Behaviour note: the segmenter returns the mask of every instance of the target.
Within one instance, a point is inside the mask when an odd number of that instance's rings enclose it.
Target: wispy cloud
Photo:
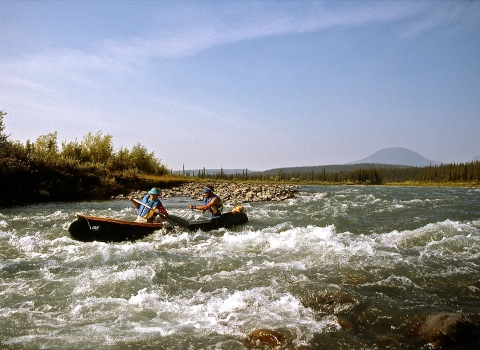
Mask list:
[[[438,2],[426,3],[420,12],[411,14],[411,16],[407,18],[408,22],[402,32],[403,36],[408,37],[420,35],[421,33],[450,25],[456,22],[460,26],[465,20],[468,24],[469,20],[473,22],[480,20],[480,2],[443,2],[439,4]]]
[[[237,11],[238,15],[232,22],[231,17],[219,12],[213,8],[209,11],[201,11],[199,15],[195,13],[189,13],[189,17],[184,17],[173,27],[164,27],[160,22],[156,31],[143,34],[124,40],[110,40],[105,42],[104,48],[109,55],[121,56],[127,62],[143,58],[176,58],[194,55],[204,50],[220,45],[278,35],[312,32],[333,27],[345,27],[358,26],[376,23],[394,22],[418,15],[426,7],[410,3],[407,7],[403,2],[397,3],[370,2],[366,4],[358,5],[350,2],[340,3],[341,8],[329,9],[321,2],[302,2],[300,6],[294,6],[290,3],[285,3],[290,6],[269,6],[273,3],[266,2],[242,11]],[[276,4],[286,4],[282,2]]]
[[[223,13],[210,3],[196,3],[201,7],[201,11],[190,10],[177,19],[166,22],[159,20],[148,33],[138,33],[129,38],[102,38],[88,51],[62,48],[5,62],[0,65],[0,71],[23,75],[57,73],[71,79],[77,79],[79,74],[90,71],[117,74],[133,70],[147,59],[174,59],[195,55],[204,50],[220,45],[272,36],[316,31],[333,27],[347,27],[406,21],[404,31],[405,35],[417,35],[424,30],[430,30],[459,18],[470,5],[465,3],[433,2],[374,2],[335,2],[335,8],[330,3],[318,2],[284,3],[286,2],[232,3],[230,10]],[[175,11],[159,14],[161,19],[167,16],[175,17]]]
[[[372,1],[370,2],[335,2],[336,7],[326,6],[330,3],[318,2],[280,3],[263,2],[242,10],[235,11],[237,15],[233,21],[231,16],[217,11],[213,8],[209,11],[199,11],[200,15],[191,12],[189,17],[184,17],[172,28],[160,27],[158,32],[123,41],[112,41],[109,49],[113,52],[126,54],[126,57],[145,57],[176,58],[192,55],[215,46],[279,35],[313,32],[334,27],[349,27],[400,22],[405,22],[404,30],[412,34],[449,24],[462,16],[470,5],[456,2],[439,3],[435,2],[381,2]]]

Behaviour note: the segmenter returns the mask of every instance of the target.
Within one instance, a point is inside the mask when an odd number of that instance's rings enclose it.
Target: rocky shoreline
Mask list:
[[[295,197],[298,186],[289,185],[267,184],[231,183],[214,183],[208,185],[213,187],[214,193],[218,195],[222,200],[224,204],[228,204],[235,205],[250,202],[273,201],[281,201]],[[203,190],[207,184],[195,183],[191,182],[179,185],[170,189],[165,189],[159,188],[161,192],[162,198],[181,197],[185,197],[200,201],[203,199]],[[138,197],[144,196],[148,191],[145,190],[137,190],[125,195],[124,194],[114,197],[118,199],[124,199],[131,195]]]

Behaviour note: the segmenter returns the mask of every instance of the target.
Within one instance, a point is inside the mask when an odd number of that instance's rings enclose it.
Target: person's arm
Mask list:
[[[138,209],[140,205],[138,202],[134,201],[134,197],[133,196],[129,196],[129,200],[133,203],[136,209]]]
[[[191,204],[189,204],[189,208],[192,209],[194,209],[201,210],[202,214],[211,207],[215,205],[215,206],[218,205],[219,200],[218,199],[217,197],[214,197],[210,202],[205,205],[198,206],[194,206]]]
[[[163,216],[168,216],[168,213],[161,203],[158,203],[154,210],[154,212]]]

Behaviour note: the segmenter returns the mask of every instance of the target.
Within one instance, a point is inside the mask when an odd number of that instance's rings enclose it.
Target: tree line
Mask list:
[[[129,149],[123,147],[115,152],[111,134],[104,135],[100,130],[95,134],[89,133],[80,141],[62,141],[59,147],[57,132],[38,136],[35,141],[27,140],[25,144],[15,141],[9,140],[9,135],[4,134],[5,126],[2,118],[7,114],[0,110],[0,163],[3,173],[17,170],[23,167],[42,166],[53,167],[66,170],[123,172],[143,173],[163,176],[170,171],[155,157],[154,152],[149,152],[145,147],[138,143]]]
[[[231,180],[241,180],[294,182],[336,184],[364,184],[379,185],[389,183],[418,182],[425,183],[438,183],[471,182],[478,183],[480,180],[480,162],[476,160],[475,161],[464,163],[456,163],[436,165],[431,165],[424,167],[414,167],[410,166],[400,167],[376,167],[365,163],[365,168],[341,171],[327,171],[325,167],[319,171],[286,171],[279,169],[276,174],[259,172],[249,172],[247,168],[234,174],[226,174],[222,169],[218,172],[211,173],[207,173],[204,168],[194,172],[184,171],[183,175],[189,177],[196,177],[200,179]]]

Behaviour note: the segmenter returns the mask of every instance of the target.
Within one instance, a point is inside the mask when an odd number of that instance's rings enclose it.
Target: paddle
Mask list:
[[[165,220],[169,223],[173,225],[178,226],[185,228],[189,228],[189,222],[186,220],[180,217],[169,214],[168,216],[165,216],[161,214],[157,214],[159,215]],[[155,210],[154,209],[144,203],[141,202],[134,198],[132,200],[142,205],[151,210]]]

